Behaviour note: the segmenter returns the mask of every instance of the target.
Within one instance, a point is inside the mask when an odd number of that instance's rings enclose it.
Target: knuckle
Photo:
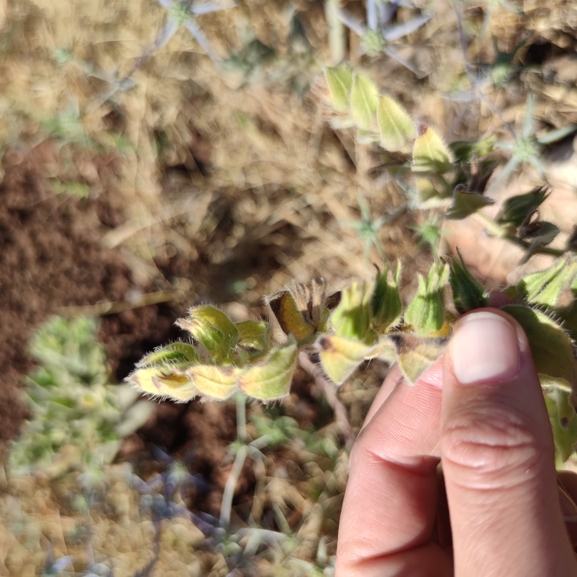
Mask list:
[[[508,484],[515,484],[527,480],[539,469],[538,465],[549,448],[547,442],[539,437],[524,417],[509,410],[497,409],[493,408],[489,411],[477,411],[464,413],[448,422],[443,432],[442,445],[443,461],[450,466],[458,469],[462,480],[468,484],[473,480],[489,486],[495,483],[502,487]]]

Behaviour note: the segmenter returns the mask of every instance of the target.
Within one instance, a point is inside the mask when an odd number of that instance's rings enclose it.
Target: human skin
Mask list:
[[[350,476],[340,521],[335,577],[441,576],[474,577],[504,576],[509,577],[577,576],[577,566],[569,533],[575,534],[577,482],[575,476],[556,477],[552,433],[539,381],[533,363],[525,334],[515,320],[498,309],[483,309],[460,317],[446,354],[412,387],[405,385],[399,370],[393,367],[375,400],[351,454]],[[567,531],[563,517],[571,522]]]

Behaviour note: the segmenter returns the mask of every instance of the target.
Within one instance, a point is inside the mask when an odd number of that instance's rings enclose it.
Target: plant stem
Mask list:
[[[222,528],[227,528],[230,522],[232,503],[236,486],[246,459],[248,450],[246,445],[239,448],[237,453],[223,492],[220,519],[220,524]]]
[[[326,0],[325,9],[325,13],[329,30],[329,41],[331,64],[335,65],[344,60],[345,54],[345,28],[338,15],[340,8],[340,0]]]
[[[303,369],[313,377],[316,383],[323,392],[329,405],[334,411],[336,422],[344,437],[347,449],[351,448],[354,441],[354,436],[347,416],[345,407],[338,398],[335,387],[325,379],[320,368],[312,362],[306,353],[300,351],[299,356],[299,363]]]
[[[236,413],[237,435],[238,440],[243,443],[246,443],[247,438],[246,419],[246,399],[244,395],[238,394],[236,397]]]
[[[561,249],[557,249],[545,246],[540,246],[534,247],[529,243],[508,232],[500,225],[485,215],[479,212],[476,212],[471,215],[476,220],[483,225],[488,232],[493,235],[504,239],[512,243],[525,250],[532,249],[534,254],[544,254],[557,257],[563,256],[567,251]]]

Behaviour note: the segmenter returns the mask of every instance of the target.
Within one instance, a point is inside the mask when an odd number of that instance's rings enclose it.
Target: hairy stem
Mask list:
[[[316,383],[323,392],[329,405],[333,410],[335,415],[335,419],[340,430],[344,437],[347,448],[350,449],[354,441],[354,436],[347,415],[345,407],[338,398],[335,387],[325,379],[320,368],[312,362],[306,353],[300,351],[299,356],[299,363],[303,369],[313,377]]]

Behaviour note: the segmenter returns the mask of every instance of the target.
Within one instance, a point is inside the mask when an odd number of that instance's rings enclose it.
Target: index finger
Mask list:
[[[352,452],[349,478],[340,521],[336,570],[336,577],[361,575],[365,577],[402,574],[421,575],[450,575],[451,559],[441,547],[430,542],[434,527],[436,514],[438,449],[440,425],[442,366],[437,362],[412,388],[402,383],[385,400],[359,435]]]

